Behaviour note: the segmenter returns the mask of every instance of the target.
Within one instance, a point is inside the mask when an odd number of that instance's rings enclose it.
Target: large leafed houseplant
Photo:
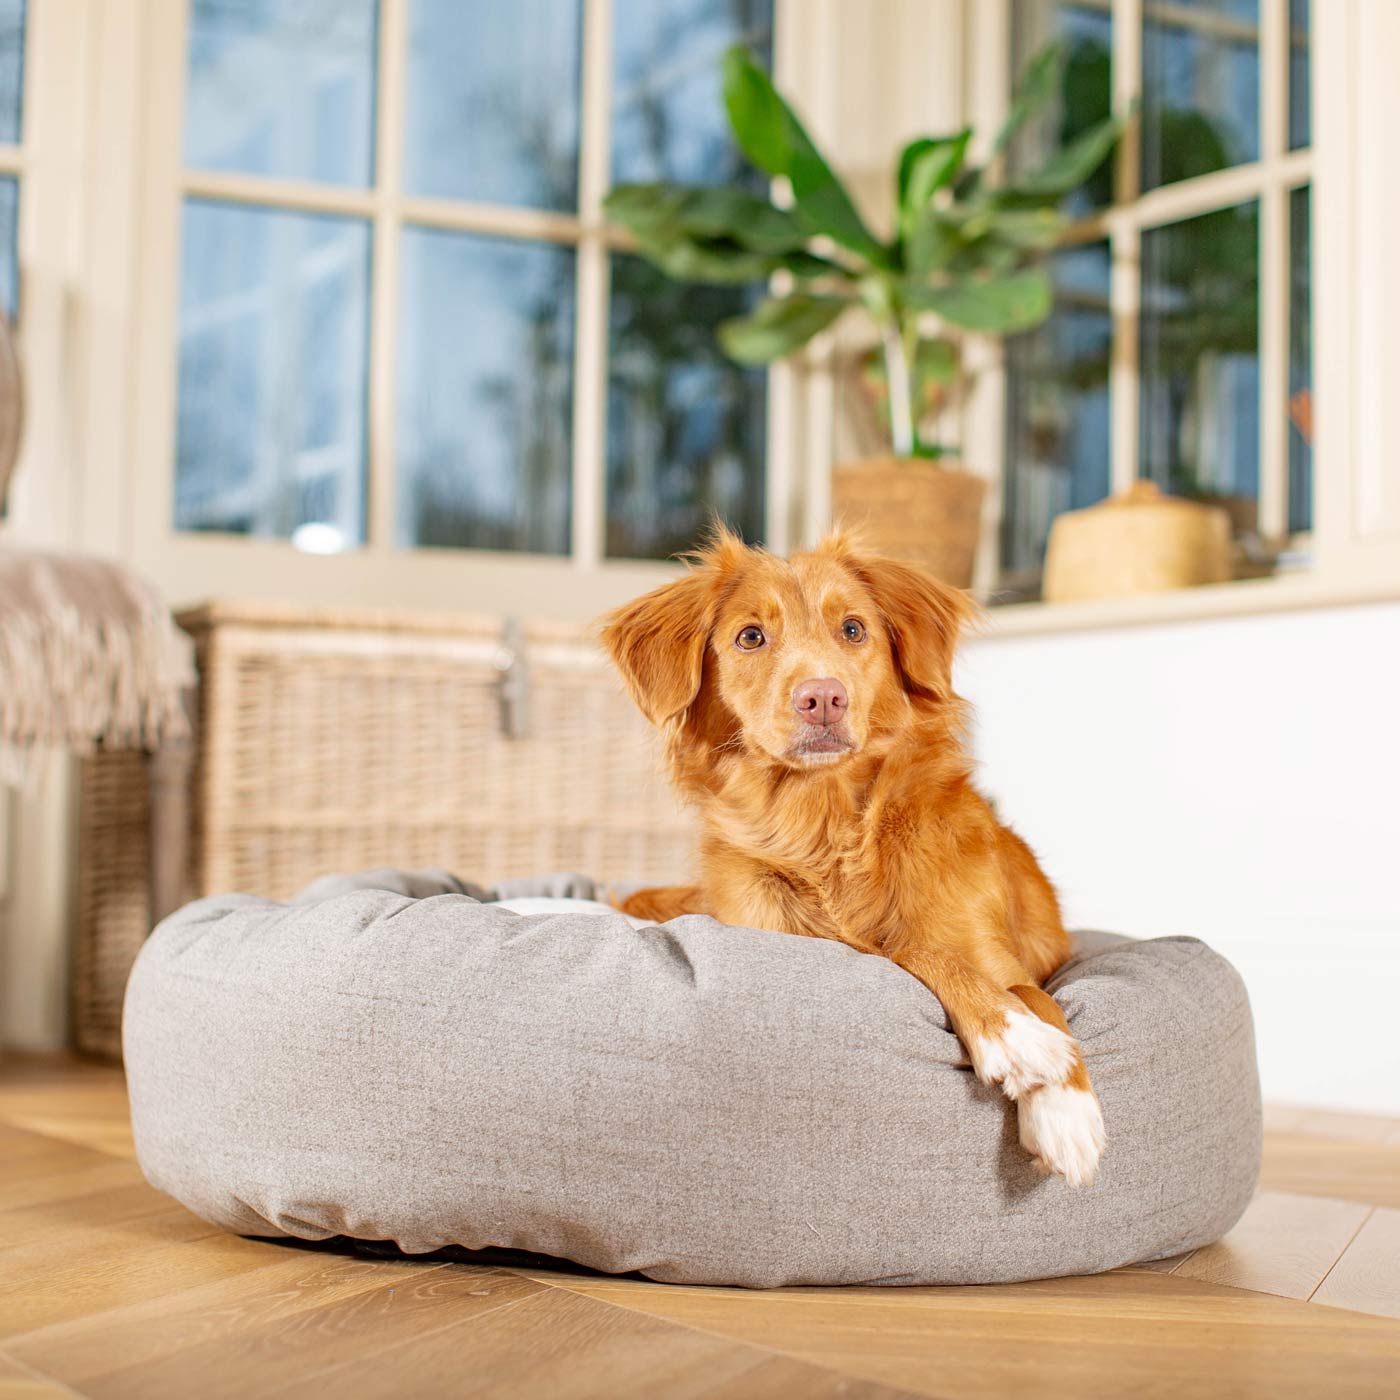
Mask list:
[[[859,308],[873,321],[881,348],[893,455],[835,470],[832,500],[837,516],[864,522],[878,545],[922,560],[952,583],[970,583],[984,479],[948,466],[951,445],[926,439],[919,430],[930,385],[950,386],[961,377],[963,332],[1003,335],[1033,328],[1052,310],[1051,283],[1039,260],[1063,232],[1062,199],[1101,165],[1118,138],[1122,123],[1111,117],[1080,133],[1031,174],[992,179],[1013,136],[1056,92],[1063,52],[1052,44],[1031,62],[983,164],[969,164],[972,129],[912,140],[899,154],[894,180],[895,205],[888,239],[872,233],[850,195],[768,76],[741,45],[728,50],[723,63],[724,102],[740,150],[759,171],[782,182],[780,203],[747,190],[660,183],[617,186],[607,198],[607,213],[634,236],[640,254],[679,281],[737,284],[767,282],[769,293],[750,314],[721,323],[718,337],[728,356],[745,365],[766,364],[792,354],[850,310]]]

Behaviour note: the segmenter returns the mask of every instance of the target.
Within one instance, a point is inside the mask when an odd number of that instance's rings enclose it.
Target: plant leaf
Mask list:
[[[1024,249],[1045,249],[1056,245],[1068,221],[1055,207],[1016,209],[995,209],[988,222],[987,233],[1004,242]]]
[[[904,254],[906,269],[917,277],[944,268],[966,245],[962,230],[939,210],[930,205],[923,210],[914,223],[905,243]]]
[[[970,127],[947,137],[922,137],[908,144],[901,153],[897,178],[898,197],[901,210],[917,215],[935,192],[949,183],[960,170],[973,131]]]
[[[775,89],[769,77],[742,45],[733,45],[724,56],[724,99],[730,122],[740,146],[750,161],[771,175],[788,177],[792,190],[796,214],[812,233],[823,233],[877,265],[890,266],[890,251],[869,232],[844,186],[821,155],[793,111]]]
[[[1005,150],[1017,131],[1048,104],[1056,94],[1068,46],[1063,40],[1055,40],[1042,47],[1031,59],[1016,85],[1007,115],[995,138],[991,155],[996,156]]]
[[[1018,199],[1036,201],[1060,197],[1070,192],[1089,177],[1114,147],[1126,124],[1122,117],[1109,117],[1087,129],[1050,159],[1039,171],[1000,192]]]
[[[1043,270],[1036,268],[978,280],[966,280],[950,286],[905,285],[904,296],[909,306],[934,312],[950,323],[971,330],[1003,335],[1031,328],[1044,320],[1052,308],[1052,292],[1049,278]]]
[[[694,238],[727,238],[756,252],[781,253],[803,249],[811,235],[790,211],[776,207],[768,201],[740,190],[659,183],[617,186],[603,203],[608,216],[638,237],[657,242],[668,236],[684,235]]]
[[[898,214],[900,236],[907,263],[913,246],[914,271],[927,270],[939,250],[948,251],[941,236],[936,213],[931,207],[935,194],[953,180],[961,168],[972,133],[970,127],[953,136],[931,141],[912,159]]]
[[[782,254],[761,253],[741,246],[732,240],[723,238],[701,239],[670,231],[665,237],[638,237],[638,252],[674,280],[720,284],[745,284],[765,281],[777,270],[787,270],[800,279],[834,275],[845,277],[845,270],[836,264],[801,250]]]
[[[765,299],[750,315],[726,320],[719,325],[717,335],[722,348],[734,360],[747,365],[767,364],[792,352],[828,326],[851,304],[847,300],[834,297],[797,294],[786,297]]]

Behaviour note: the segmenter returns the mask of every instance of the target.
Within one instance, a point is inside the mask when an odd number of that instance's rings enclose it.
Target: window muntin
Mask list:
[[[577,0],[412,0],[409,11],[404,178],[405,190],[412,195],[573,213],[578,207],[582,4]]]
[[[1125,490],[1138,476],[1150,476],[1171,490],[1226,505],[1250,571],[1274,559],[1292,565],[1303,557],[1288,541],[1311,528],[1311,493],[1307,238],[1308,150],[1290,148],[1305,133],[1308,5],[1302,0],[1073,0],[1012,0],[1013,46],[1020,61],[1057,32],[1070,38],[1069,52],[1094,18],[1112,23],[1114,61],[1130,70],[1109,75],[1119,109],[1140,101],[1137,135],[1115,164],[1112,204],[1072,196],[1070,246],[1107,239],[1111,260],[1110,415],[1105,429],[1111,464],[1104,495]],[[998,601],[1034,596],[1053,515],[1070,507],[1063,492],[1037,491],[1030,481],[1046,464],[1027,445],[1036,441],[1035,405],[1054,400],[1063,369],[1011,340],[1005,347],[1007,416],[1004,457],[1002,553],[988,573]],[[1194,153],[1156,160],[1149,146],[1175,127],[1186,141],[1209,128],[1210,140]],[[1045,328],[1026,340],[1055,341],[1059,324],[1080,314],[1061,302]],[[1135,16],[1141,26],[1135,35],[1124,27]],[[1060,107],[1070,101],[1067,73]],[[1177,106],[1187,92],[1195,106]]]
[[[27,8],[25,0],[0,0],[0,311],[12,319],[18,316],[20,308],[19,228],[22,154]]]
[[[372,0],[281,0],[275,4],[244,4],[221,0],[190,0],[185,109],[185,163],[190,167],[368,188],[373,182],[377,4]]]
[[[1002,585],[1033,597],[1051,520],[1064,510],[1082,508],[1104,498],[1109,492],[1109,377],[1112,340],[1111,263],[1108,242],[1098,241],[1057,251],[1048,260],[1056,298],[1057,313],[1036,330],[1008,341],[1007,451],[1018,470],[1008,475],[1001,522]]]
[[[661,18],[632,0],[487,0],[471,8],[439,0],[346,0],[329,23],[324,0],[281,0],[275,8],[190,0],[187,58],[181,343],[177,389],[175,527],[286,538],[308,549],[461,547],[573,556],[588,564],[606,557],[662,558],[691,543],[714,508],[755,539],[764,533],[766,378],[720,363],[711,327],[740,303],[724,289],[672,288],[668,304],[683,307],[691,329],[629,313],[630,284],[610,295],[609,274],[626,264],[624,239],[602,223],[600,203],[609,185],[646,169],[708,183],[732,179],[738,166],[719,102],[718,55],[737,38],[770,55],[773,0],[684,0]],[[362,237],[367,281],[343,279],[345,320],[369,329],[291,370],[281,328],[301,326],[309,310],[304,294],[283,305],[259,290],[238,343],[213,340],[194,272],[208,267],[213,225],[194,209],[225,204],[257,230],[263,221],[336,220]],[[615,457],[622,443],[651,443],[677,455],[626,476]],[[287,400],[292,384],[317,410],[249,415],[245,400]],[[242,106],[233,75],[262,68],[282,76]],[[335,444],[308,444],[306,418],[340,423]],[[337,37],[331,52],[309,52],[304,39],[329,25]],[[310,247],[301,250],[301,292],[317,281]],[[608,366],[612,345],[626,348],[627,367]],[[239,250],[223,245],[217,258],[234,264]],[[349,133],[341,153],[324,136]],[[225,348],[233,363],[209,368]]]
[[[398,342],[397,543],[403,546],[446,546],[568,554],[571,511],[570,444],[574,318],[575,252],[568,246],[410,226],[401,240],[400,332]]]

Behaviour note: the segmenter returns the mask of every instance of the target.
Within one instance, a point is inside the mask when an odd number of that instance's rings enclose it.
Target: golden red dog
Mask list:
[[[1000,823],[974,787],[962,736],[965,708],[950,686],[953,649],[973,609],[964,595],[908,565],[868,554],[840,536],[785,562],[720,531],[685,576],[610,614],[603,639],[641,710],[663,731],[673,781],[702,816],[699,880],[693,886],[642,890],[622,905],[629,914],[660,920],[695,911],[730,923],[837,940],[896,962],[938,997],[982,1081],[996,1084],[1017,1104],[1021,1141],[1040,1167],[1078,1185],[1091,1182],[1104,1144],[1101,1112],[1065,1016],[1041,985],[1070,953],[1055,893],[1026,844]]]

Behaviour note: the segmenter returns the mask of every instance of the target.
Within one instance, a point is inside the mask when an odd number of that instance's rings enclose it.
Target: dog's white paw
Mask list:
[[[1006,1029],[998,1036],[976,1038],[967,1046],[975,1072],[984,1083],[999,1084],[1006,1096],[1014,1100],[1040,1086],[1060,1084],[1067,1078],[1075,1063],[1076,1053],[1073,1039],[1027,1010],[1008,1010]]]
[[[1092,1091],[1056,1084],[1037,1088],[1018,1101],[1020,1141],[1042,1172],[1058,1174],[1071,1186],[1086,1186],[1092,1183],[1106,1141],[1101,1109]]]

